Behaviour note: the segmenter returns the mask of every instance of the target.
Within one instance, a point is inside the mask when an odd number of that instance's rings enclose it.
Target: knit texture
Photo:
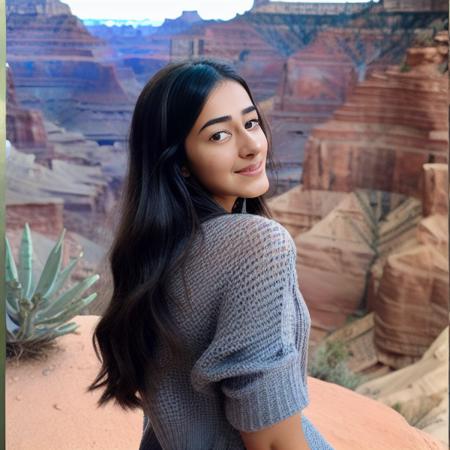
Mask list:
[[[272,425],[301,411],[309,404],[307,380],[307,357],[311,318],[299,288],[296,271],[296,248],[293,239],[284,227],[275,221],[259,216],[245,213],[223,215],[202,223],[204,241],[199,233],[195,239],[183,274],[181,270],[173,274],[169,291],[174,300],[168,308],[186,346],[185,356],[172,361],[164,345],[158,345],[157,359],[164,364],[163,375],[158,390],[152,398],[144,399],[144,433],[139,450],[246,450],[238,430],[255,431]],[[308,419],[302,414],[302,428],[311,450],[333,449]]]

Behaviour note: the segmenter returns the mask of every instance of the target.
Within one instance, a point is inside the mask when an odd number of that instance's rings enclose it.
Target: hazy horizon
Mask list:
[[[106,10],[103,2],[90,0],[64,0],[64,3],[70,6],[72,13],[83,20],[120,21],[134,21],[145,22],[157,26],[161,25],[165,19],[175,19],[181,16],[182,12],[196,10],[203,20],[219,19],[224,20],[231,20],[238,14],[242,14],[251,9],[253,5],[253,0],[229,0],[225,3],[221,0],[216,1],[212,0],[151,0],[151,3],[144,0],[129,0],[126,2],[121,2],[111,3]],[[369,3],[371,0],[317,0],[313,1],[299,0],[292,0],[288,1],[282,0],[288,3]]]

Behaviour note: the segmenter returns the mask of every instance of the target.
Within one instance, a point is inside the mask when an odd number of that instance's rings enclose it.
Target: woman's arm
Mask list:
[[[247,450],[310,450],[304,435],[301,422],[301,413],[298,413],[269,427],[253,432],[246,432],[240,431],[241,436]]]
[[[304,432],[300,413],[309,403],[307,384],[307,357],[310,319],[302,298],[297,291],[295,275],[296,265],[296,247],[287,230],[278,223],[258,216],[241,224],[239,238],[229,240],[227,251],[227,282],[217,315],[216,329],[212,341],[195,363],[191,373],[191,380],[194,390],[207,394],[222,394],[224,414],[231,426],[241,433],[248,450],[309,450],[304,438],[309,438]]]

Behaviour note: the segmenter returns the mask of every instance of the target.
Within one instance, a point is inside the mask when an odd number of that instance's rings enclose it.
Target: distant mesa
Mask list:
[[[384,8],[387,12],[418,12],[422,11],[433,12],[448,12],[448,0],[383,0],[383,4]]]
[[[72,15],[71,10],[68,5],[58,0],[6,0],[7,16],[11,14],[18,14],[22,15],[27,14],[34,14],[43,15],[48,17],[62,15]]]
[[[124,140],[132,109],[133,101],[119,81],[114,64],[101,62],[108,58],[108,49],[102,40],[90,34],[81,21],[71,13],[70,8],[57,0],[37,1],[14,0],[7,3],[7,48],[8,62],[14,74],[17,102],[25,108],[42,111],[46,118],[70,130],[82,132],[86,137],[101,142],[110,143]]]

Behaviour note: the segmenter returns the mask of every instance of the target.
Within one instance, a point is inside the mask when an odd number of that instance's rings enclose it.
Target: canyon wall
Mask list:
[[[71,130],[79,131],[89,138],[102,142],[111,142],[124,139],[131,113],[132,103],[118,81],[114,66],[102,63],[95,55],[102,52],[103,42],[89,33],[79,19],[72,15],[68,6],[56,0],[33,3],[32,1],[7,1],[7,60],[13,71],[16,88],[17,99],[21,106],[42,111],[47,118]]]
[[[36,155],[37,160],[47,165],[53,156],[53,147],[48,143],[44,123],[44,119],[40,110],[31,110],[21,107],[17,100],[13,76],[11,68],[7,65],[6,78],[7,83],[6,96],[6,138],[17,148],[25,152]]]
[[[313,322],[311,338],[314,343],[345,323],[349,316],[374,311],[374,343],[377,349],[377,363],[396,368],[415,362],[448,323],[448,225],[446,219],[448,212],[448,172],[447,168],[448,120],[447,73],[442,70],[447,57],[446,39],[441,32],[435,37],[435,46],[409,49],[403,67],[393,66],[384,72],[371,74],[367,81],[357,84],[342,107],[335,112],[330,120],[314,128],[308,141],[302,184],[269,201],[271,212],[290,231],[297,245],[297,269],[300,288],[308,305]]]
[[[315,189],[350,192],[358,188],[367,188],[402,193],[420,198],[422,191],[422,166],[427,163],[448,161],[448,104],[447,100],[448,76],[441,71],[447,60],[448,45],[440,40],[435,47],[410,49],[403,67],[395,66],[382,73],[374,73],[364,82],[357,86],[344,105],[335,112],[331,120],[315,128],[306,145],[306,154],[304,164],[303,185],[306,190]]]
[[[447,0],[383,0],[383,4],[386,11],[391,12],[417,12],[421,11],[426,12],[435,11],[448,12],[448,8],[449,6]]]

